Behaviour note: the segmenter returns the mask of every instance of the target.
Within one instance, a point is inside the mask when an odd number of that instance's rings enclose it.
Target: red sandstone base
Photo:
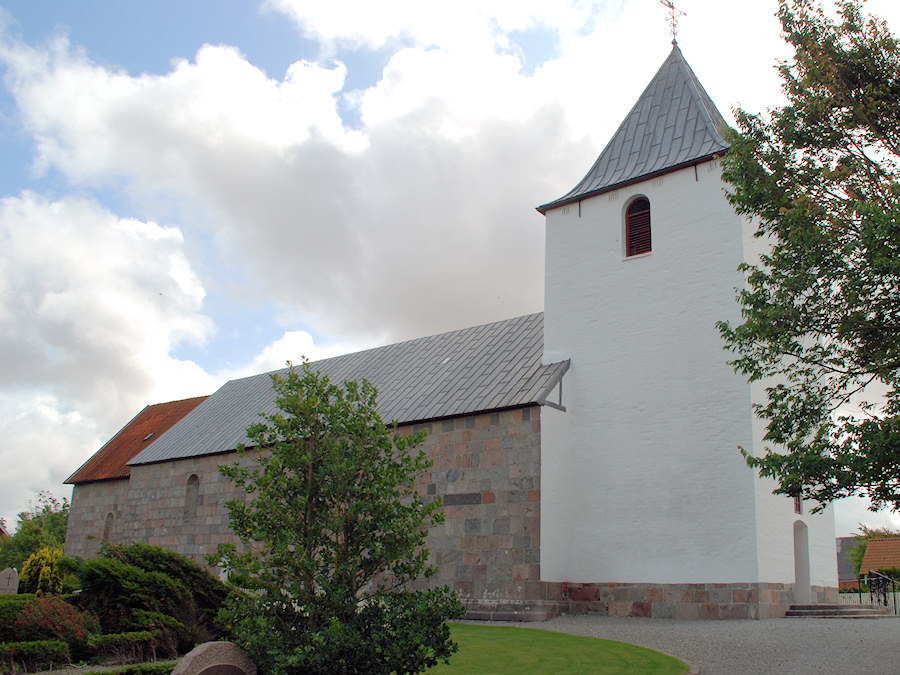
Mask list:
[[[793,600],[793,585],[778,583],[662,584],[595,583],[542,582],[542,597],[523,601],[468,599],[466,619],[478,620],[517,621],[541,621],[563,613],[608,616],[703,620],[783,618]],[[837,588],[812,587],[813,602],[832,603],[837,602]]]

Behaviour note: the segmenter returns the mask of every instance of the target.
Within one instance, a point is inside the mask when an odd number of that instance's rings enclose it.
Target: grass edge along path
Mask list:
[[[459,651],[453,655],[449,664],[441,664],[427,671],[431,675],[558,675],[562,673],[569,675],[640,675],[646,673],[656,675],[682,675],[689,672],[689,666],[676,658],[647,648],[616,641],[567,634],[532,628],[454,623],[450,626],[453,638],[459,645]]]

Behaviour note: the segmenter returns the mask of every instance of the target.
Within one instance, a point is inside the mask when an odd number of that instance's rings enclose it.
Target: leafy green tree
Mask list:
[[[756,218],[757,233],[770,247],[757,264],[743,265],[748,284],[739,294],[743,323],[718,325],[727,347],[735,353],[734,370],[766,385],[767,399],[755,411],[768,422],[765,455],[754,457],[744,452],[748,464],[778,481],[776,492],[818,501],[818,508],[839,497],[859,493],[872,499],[873,508],[900,506],[900,225],[900,49],[884,22],[864,15],[857,0],[838,2],[839,16],[834,20],[813,0],[780,0],[778,13],[785,38],[795,49],[794,59],[779,65],[787,103],[763,116],[735,110],[739,131],[729,131],[731,148],[723,162],[730,200],[738,212]]]
[[[9,537],[0,539],[0,570],[10,567],[20,569],[28,557],[40,549],[45,547],[60,548],[64,545],[68,520],[69,504],[66,498],[60,500],[47,491],[42,491],[37,498],[36,503],[30,502],[27,509],[18,514],[15,532]]]
[[[242,552],[235,545],[223,546],[211,564],[225,564],[231,582],[243,589],[228,600],[223,615],[239,643],[248,650],[262,671],[271,673],[398,674],[416,673],[448,658],[456,649],[445,620],[462,615],[462,606],[451,589],[409,590],[410,582],[433,573],[424,543],[428,528],[441,520],[438,501],[425,502],[414,489],[415,479],[431,465],[423,451],[413,449],[424,437],[396,434],[382,422],[376,411],[376,389],[366,381],[335,385],[304,362],[301,369],[290,365],[286,376],[272,375],[278,411],[246,430],[256,449],[252,461],[219,468],[247,497],[228,502],[231,528],[244,544]],[[239,455],[248,456],[247,448],[240,446]]]

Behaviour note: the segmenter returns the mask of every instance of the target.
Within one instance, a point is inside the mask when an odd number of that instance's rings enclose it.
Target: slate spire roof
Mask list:
[[[536,208],[543,214],[551,209],[664,173],[700,162],[725,152],[729,146],[722,133],[726,122],[685,60],[678,44],[673,44],[672,51],[587,174],[571,191],[562,197]]]
[[[421,422],[461,415],[544,403],[568,368],[568,361],[543,365],[543,314],[539,313],[427,337],[313,362],[311,366],[335,381],[368,379],[378,390],[378,411],[383,420],[404,423]],[[241,443],[248,443],[246,428],[259,421],[259,413],[276,413],[271,376],[265,373],[228,382],[160,438],[130,461],[131,466],[232,451]]]

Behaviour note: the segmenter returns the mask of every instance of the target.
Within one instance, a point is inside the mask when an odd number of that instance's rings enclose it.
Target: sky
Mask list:
[[[656,0],[265,0],[156,0],[146,3],[111,0],[0,0],[0,438],[0,515],[13,527],[16,514],[43,489],[68,498],[72,490],[61,483],[146,405],[211,393],[229,379],[279,368],[287,360],[314,359],[539,311],[543,304],[543,217],[533,208],[563,195],[581,179],[672,48],[666,9]],[[775,60],[790,57],[775,20],[776,0],[681,0],[677,40],[688,62],[729,122],[735,106],[758,112],[782,103]],[[859,524],[900,526],[897,515],[871,514],[856,499],[836,506],[837,535],[850,534]],[[871,0],[869,10],[900,26],[900,2]]]

